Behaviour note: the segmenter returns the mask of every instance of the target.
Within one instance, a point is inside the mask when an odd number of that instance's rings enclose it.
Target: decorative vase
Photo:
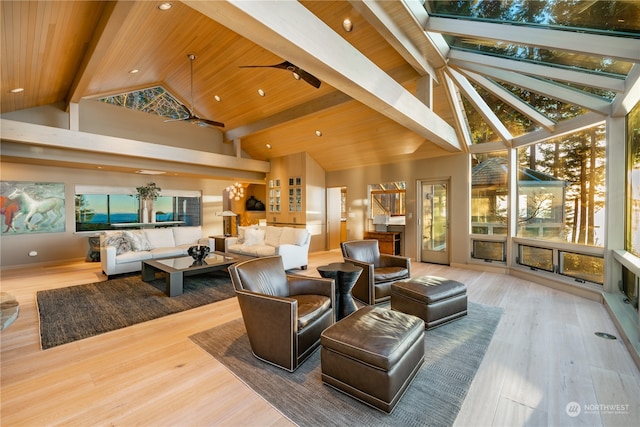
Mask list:
[[[142,216],[142,223],[148,223],[149,219],[148,210],[146,202],[146,199],[143,203]]]
[[[192,246],[188,249],[188,253],[194,260],[198,262],[202,262],[204,258],[206,258],[210,251],[210,250],[209,246],[203,245],[198,245],[196,246]]]
[[[151,212],[151,223],[156,223],[156,212],[157,211],[153,210]]]

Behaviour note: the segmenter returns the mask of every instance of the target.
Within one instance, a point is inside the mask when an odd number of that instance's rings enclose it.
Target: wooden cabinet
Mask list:
[[[326,197],[325,172],[315,160],[306,153],[298,153],[280,157],[272,158],[270,162],[271,168],[267,176],[267,182],[268,202],[266,215],[267,225],[286,226],[305,228],[312,234],[309,252],[326,250]],[[273,203],[271,203],[271,190],[273,190]]]
[[[393,255],[401,255],[401,232],[364,232],[364,239],[374,239],[379,241],[379,248],[381,253]]]

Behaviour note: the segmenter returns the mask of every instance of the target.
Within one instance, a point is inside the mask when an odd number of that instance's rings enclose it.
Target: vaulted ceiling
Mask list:
[[[440,156],[457,149],[437,140],[443,148],[414,130],[422,124],[403,124],[407,117],[391,118],[355,99],[360,96],[365,102],[376,95],[350,95],[333,87],[318,66],[295,63],[321,78],[323,84],[317,89],[284,70],[269,68],[238,68],[244,65],[270,65],[293,59],[285,53],[294,50],[290,43],[283,43],[279,55],[222,25],[235,19],[219,17],[219,23],[191,7],[213,6],[212,14],[220,17],[221,2],[173,2],[171,9],[163,11],[155,1],[121,2],[80,1],[30,2],[2,1],[2,113],[58,102],[77,103],[83,98],[92,98],[160,85],[186,104],[191,105],[189,53],[197,55],[193,65],[193,105],[198,116],[225,123],[225,139],[240,140],[242,149],[254,159],[265,160],[274,157],[306,151],[327,170],[391,162],[398,159]],[[377,66],[411,93],[415,93],[417,80],[420,76],[368,21],[348,1],[302,2],[304,9],[321,19],[320,25],[330,28],[361,52],[371,61],[370,69],[353,70],[367,77]],[[446,97],[436,93],[434,111],[453,127],[454,123]],[[353,32],[347,33],[341,25],[347,16],[353,23]],[[312,30],[301,28],[300,39],[317,37]],[[341,56],[334,45],[327,45],[326,54]],[[13,94],[7,92],[17,86],[26,88],[23,93]],[[338,76],[333,79],[355,87],[346,77]],[[240,18],[240,27],[249,25],[248,18]],[[376,105],[377,110],[393,109],[386,105]],[[263,98],[257,94],[258,88],[267,93]],[[135,75],[128,72],[134,69],[140,70]],[[316,130],[323,132],[321,137],[316,136]]]
[[[510,64],[494,66],[462,52],[453,52],[438,32],[464,35],[466,26],[452,25],[445,19],[430,20],[421,2],[411,0],[392,2],[346,1],[173,1],[170,10],[160,10],[161,1],[2,1],[1,114],[61,102],[68,106],[89,99],[160,85],[204,118],[224,123],[224,140],[237,143],[252,159],[261,160],[306,151],[327,171],[407,160],[436,157],[469,150],[468,128],[461,107],[461,94],[474,101],[468,80],[489,69],[508,80]],[[627,98],[585,105],[587,109],[603,117],[615,107],[638,100],[628,96],[638,84],[638,68],[636,64],[616,90]],[[289,71],[272,68],[239,68],[245,65],[273,65],[287,60],[322,80],[320,89],[293,78]],[[505,133],[480,99],[472,103],[495,127],[508,147],[513,137]],[[193,100],[188,54],[196,54],[193,64]],[[547,132],[554,132],[554,124],[539,118]],[[348,33],[343,27],[344,18],[352,20],[353,30]],[[21,93],[8,93],[15,87],[25,88]],[[635,64],[639,55],[626,55]],[[470,31],[482,31],[482,27],[470,26]],[[568,98],[579,103],[582,98]]]

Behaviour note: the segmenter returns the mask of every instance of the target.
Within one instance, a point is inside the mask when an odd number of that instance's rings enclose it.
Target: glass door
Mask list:
[[[420,261],[439,264],[449,264],[448,238],[448,181],[423,181],[419,183],[421,198],[420,228],[421,232],[420,240],[421,244]]]

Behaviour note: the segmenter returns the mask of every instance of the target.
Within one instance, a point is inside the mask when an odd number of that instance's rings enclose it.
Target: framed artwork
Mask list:
[[[3,220],[0,235],[65,232],[65,189],[63,183],[30,182],[24,181],[0,181],[0,214]]]

